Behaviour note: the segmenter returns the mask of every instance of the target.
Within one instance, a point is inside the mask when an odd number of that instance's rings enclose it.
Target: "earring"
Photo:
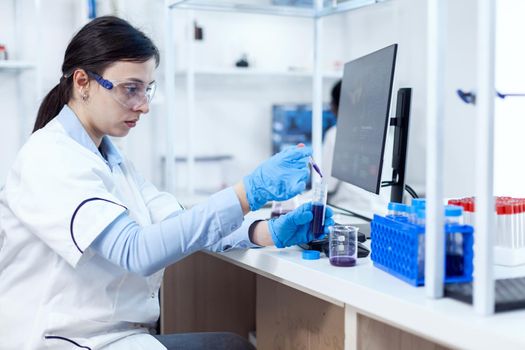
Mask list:
[[[81,95],[81,99],[85,102],[87,101],[89,96],[88,96],[87,92],[80,91]]]

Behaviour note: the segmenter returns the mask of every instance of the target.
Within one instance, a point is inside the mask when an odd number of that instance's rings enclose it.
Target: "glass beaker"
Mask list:
[[[314,182],[312,191],[313,195],[312,200],[312,212],[313,216],[312,227],[312,231],[315,237],[318,238],[324,234],[324,226],[325,208],[327,197],[327,186],[324,181]]]
[[[353,226],[336,224],[330,228],[329,241],[329,260],[332,265],[346,267],[355,266],[357,261],[357,244],[358,228]]]
[[[277,201],[273,201],[272,203],[271,214],[271,218],[275,218],[288,213],[294,210],[297,206],[297,202],[295,198],[294,196],[294,198],[284,201],[279,202]]]

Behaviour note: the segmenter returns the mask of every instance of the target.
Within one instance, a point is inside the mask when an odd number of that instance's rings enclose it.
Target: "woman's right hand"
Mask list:
[[[304,191],[305,187],[310,175],[310,170],[308,165],[312,152],[311,148],[303,145],[289,148],[275,155],[258,166],[251,174],[246,176],[243,181],[249,206],[251,211],[261,208],[266,202],[274,200],[281,201],[291,198]]]

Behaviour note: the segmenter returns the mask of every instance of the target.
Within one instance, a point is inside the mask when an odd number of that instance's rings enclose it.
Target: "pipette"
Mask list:
[[[316,163],[315,162],[313,158],[313,157],[310,156],[310,161],[309,161],[313,169],[318,173],[321,178],[323,178],[323,176],[320,169]]]

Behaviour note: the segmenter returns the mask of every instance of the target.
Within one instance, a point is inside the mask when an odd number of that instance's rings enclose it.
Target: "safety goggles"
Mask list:
[[[99,85],[110,91],[113,98],[123,106],[129,109],[134,109],[146,103],[150,103],[154,95],[156,88],[156,83],[154,82],[147,84],[135,81],[110,81],[93,72],[87,72],[92,78],[96,80]]]

